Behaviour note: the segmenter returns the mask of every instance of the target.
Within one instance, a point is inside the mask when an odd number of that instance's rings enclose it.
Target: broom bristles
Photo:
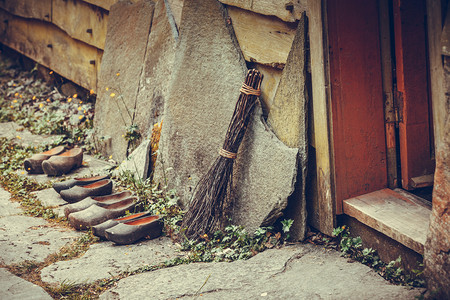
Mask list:
[[[182,230],[185,230],[184,235],[188,238],[197,238],[204,234],[211,234],[218,230],[223,230],[227,221],[232,203],[231,190],[234,159],[225,157],[221,155],[215,161],[209,170],[200,180],[194,193],[193,198],[185,215],[181,226]],[[248,71],[247,75],[226,134],[225,140],[223,146],[224,152],[233,154],[237,153],[245,133],[247,126],[259,92],[262,76],[259,71],[253,69]]]

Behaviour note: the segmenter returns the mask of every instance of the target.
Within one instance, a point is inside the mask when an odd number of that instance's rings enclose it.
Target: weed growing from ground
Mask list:
[[[242,226],[233,225],[229,225],[222,231],[216,231],[213,235],[209,236],[205,234],[198,240],[191,240],[185,239],[181,244],[182,250],[189,251],[188,257],[190,261],[201,262],[208,262],[233,261],[243,259],[247,259],[266,249],[277,247],[282,245],[287,236],[280,233],[273,233],[273,227],[265,227],[259,228],[255,231],[254,235],[250,235]]]
[[[51,255],[46,259],[46,263],[49,264],[57,261],[70,260],[74,258],[78,257],[85,253],[89,248],[90,245],[99,241],[97,237],[93,235],[91,231],[84,234],[73,243],[69,245],[62,247],[58,252]]]
[[[377,254],[377,251],[371,248],[363,248],[361,237],[351,237],[350,232],[348,227],[344,225],[344,226],[333,229],[333,236],[337,238],[339,242],[339,249],[342,255],[360,262],[374,269],[383,277],[391,282],[398,284],[402,284],[415,287],[424,287],[425,283],[421,277],[422,273],[423,265],[419,265],[419,270],[413,270],[412,274],[406,274],[400,266],[401,264],[401,257],[398,257],[397,259],[386,264],[381,260]]]

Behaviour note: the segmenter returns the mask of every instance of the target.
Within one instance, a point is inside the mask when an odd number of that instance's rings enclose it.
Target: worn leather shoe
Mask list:
[[[27,172],[31,174],[43,174],[44,172],[42,166],[43,161],[47,160],[48,159],[52,156],[60,154],[64,151],[64,146],[59,146],[44,152],[38,153],[33,155],[29,158],[25,159],[24,163],[24,167]]]
[[[93,205],[89,207],[84,210],[76,212],[70,214],[68,218],[69,222],[75,229],[79,230],[86,229],[89,227],[97,225],[106,221],[106,220],[113,219],[125,214],[126,211],[130,211],[134,209],[136,202],[135,204],[136,197],[131,197],[112,204],[110,204],[104,207],[101,207],[97,205]]]
[[[81,186],[75,186],[69,189],[63,190],[59,193],[62,199],[70,203],[74,203],[79,201],[90,196],[99,196],[108,195],[112,193],[113,183],[109,178],[104,180],[98,181],[87,185]]]
[[[145,237],[152,239],[160,236],[162,232],[163,223],[158,215],[152,215],[144,218],[140,218],[122,223],[120,223],[113,227],[105,230],[105,238],[118,244],[130,244],[135,242]]]
[[[149,212],[141,212],[139,213],[138,213],[119,218],[115,219],[111,219],[99,224],[92,227],[92,230],[93,234],[103,239],[106,239],[105,234],[105,230],[115,226],[120,223],[122,223],[133,220],[136,220],[140,218],[146,217],[151,215],[151,213]]]
[[[42,162],[42,167],[44,172],[49,176],[59,176],[63,174],[66,174],[73,169],[81,166],[83,159],[83,153],[81,148],[73,148],[58,155],[50,157],[49,159]]]
[[[92,197],[88,197],[78,202],[71,204],[66,205],[64,209],[64,213],[67,218],[70,213],[72,213],[83,210],[95,204],[101,207],[104,207],[110,204],[115,203],[133,196],[132,191],[125,191],[109,195],[103,196]]]
[[[52,185],[55,191],[59,193],[63,190],[68,189],[74,186],[82,186],[90,184],[101,180],[108,179],[109,179],[109,175],[102,175],[98,176],[83,178],[75,178],[60,182],[56,182]]]

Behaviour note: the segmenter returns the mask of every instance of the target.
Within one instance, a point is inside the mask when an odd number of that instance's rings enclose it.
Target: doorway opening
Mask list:
[[[426,224],[418,224],[428,222],[431,205],[421,198],[430,199],[435,165],[434,148],[427,46],[426,9],[425,0],[343,0],[327,2],[328,39],[329,45],[329,78],[331,89],[332,141],[333,149],[334,189],[337,214],[345,213],[372,227],[380,230],[418,252],[423,251],[426,234]],[[406,215],[405,222],[397,220]]]

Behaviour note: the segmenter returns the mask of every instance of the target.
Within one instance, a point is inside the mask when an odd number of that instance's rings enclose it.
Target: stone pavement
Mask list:
[[[391,285],[368,267],[359,263],[350,263],[335,251],[323,249],[317,246],[308,244],[297,244],[278,249],[267,250],[248,260],[229,263],[195,263],[167,268],[135,275],[122,279],[112,288],[101,295],[100,299],[192,299],[198,296],[202,299],[373,299],[413,299],[422,292],[418,289],[410,289],[400,286]],[[82,256],[73,260],[56,262],[41,270],[41,281],[48,283],[89,283],[99,279],[111,277],[123,271],[131,271],[147,265],[158,265],[169,259],[182,255],[170,239],[164,237],[154,240],[146,240],[133,245],[117,246],[110,242],[100,242],[95,244]],[[80,233],[73,230],[53,225],[41,219],[22,215],[18,204],[9,200],[9,193],[0,188],[0,261],[2,266],[32,261],[41,262],[49,255],[79,237]],[[0,299],[47,299],[51,298],[43,289],[8,272],[5,268],[0,268]]]
[[[267,250],[248,260],[229,263],[196,263],[171,267],[129,276],[120,280],[111,288],[100,295],[100,299],[412,299],[421,294],[422,289],[409,289],[405,287],[392,285],[366,266],[359,263],[350,263],[333,250],[326,250],[312,244],[297,244],[277,249]],[[41,263],[50,255],[58,252],[64,246],[73,242],[83,234],[67,227],[50,223],[42,219],[23,215],[19,204],[11,201],[9,193],[0,187],[0,299],[51,299],[44,289],[9,272],[7,267],[16,264]],[[117,246],[110,242],[100,242],[92,245],[85,254],[72,260],[55,262],[42,269],[40,275],[43,282],[48,284],[75,283],[90,283],[99,279],[106,279],[125,271],[132,271],[144,266],[159,265],[165,261],[184,255],[168,237],[162,237],[154,240],[144,240],[132,245]],[[66,203],[51,189],[36,192],[37,197],[44,205],[52,208],[57,212],[61,212]],[[102,173],[112,165],[89,157],[89,163],[70,176]],[[44,175],[35,175],[34,178],[40,181],[50,180]]]

